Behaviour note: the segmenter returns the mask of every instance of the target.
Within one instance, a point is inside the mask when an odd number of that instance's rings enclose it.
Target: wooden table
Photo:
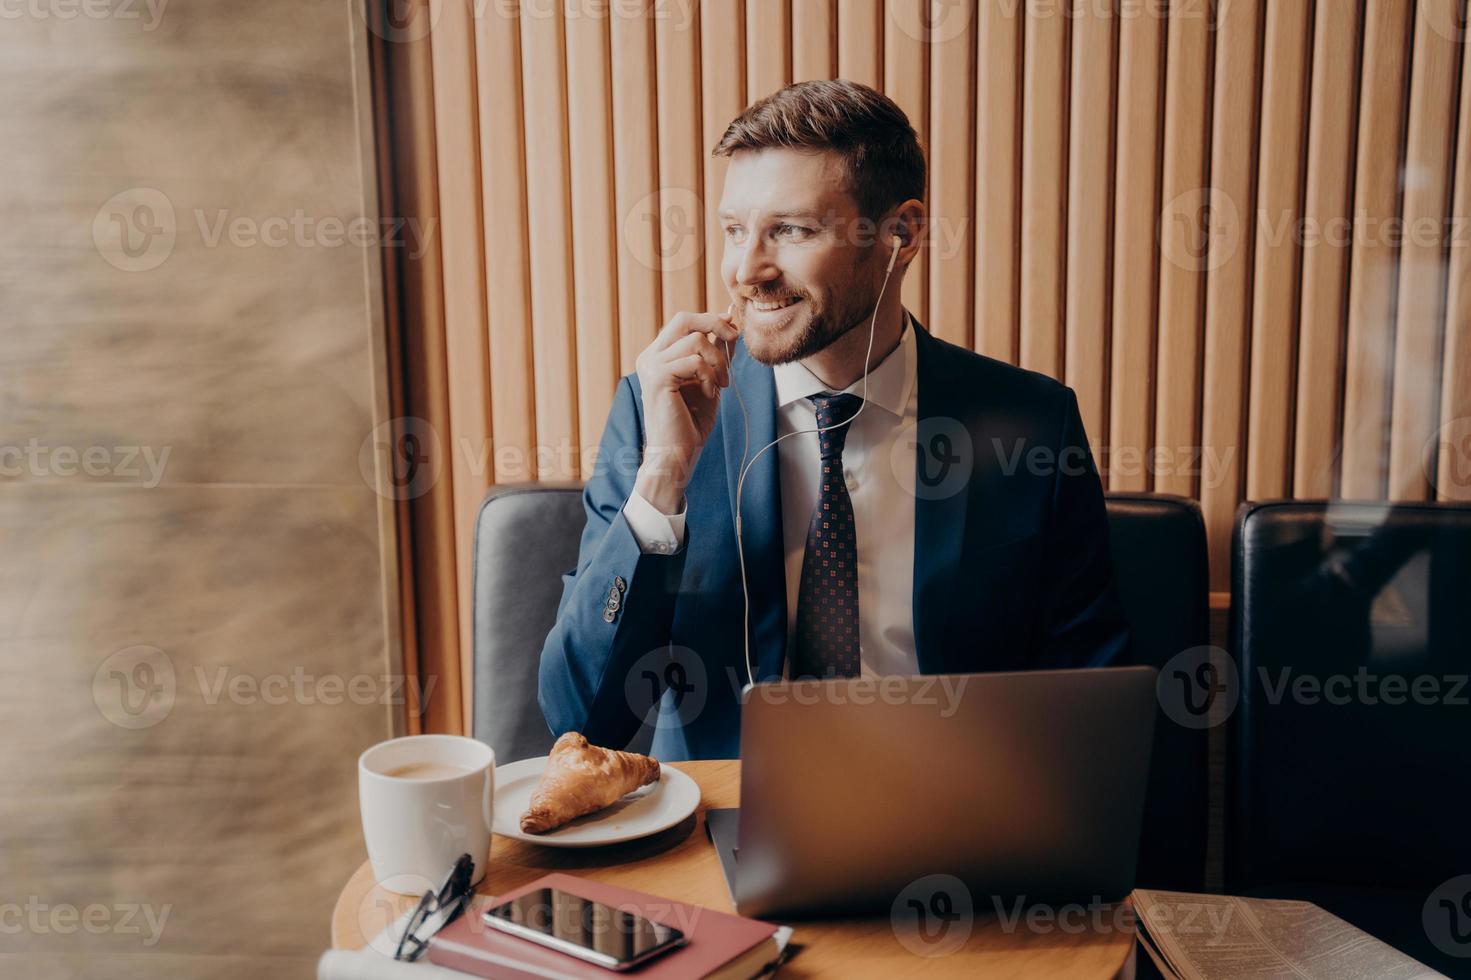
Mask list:
[[[1118,916],[1104,917],[1105,927],[1097,928],[1078,913],[1065,923],[1029,928],[1025,916],[1007,926],[990,907],[977,908],[970,938],[958,949],[940,956],[923,956],[903,946],[886,914],[858,920],[793,922],[793,941],[803,948],[781,969],[781,977],[861,977],[1003,976],[1108,978],[1133,975],[1134,934],[1128,928],[1117,928]],[[562,871],[727,912],[734,911],[721,868],[703,825],[703,810],[738,805],[740,764],[737,760],[675,763],[699,784],[702,795],[700,811],[677,827],[641,841],[589,850],[549,848],[499,836],[493,838],[490,869],[477,890],[486,895],[506,892],[551,871]],[[365,861],[340,893],[332,918],[333,948],[359,948],[416,901],[378,888]]]

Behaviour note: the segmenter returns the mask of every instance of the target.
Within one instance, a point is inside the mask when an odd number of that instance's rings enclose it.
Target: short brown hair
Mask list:
[[[789,85],[747,107],[729,126],[711,155],[728,157],[737,151],[782,147],[837,151],[844,161],[848,177],[848,191],[856,201],[860,215],[875,220],[895,205],[912,198],[924,200],[927,167],[916,133],[902,109],[885,95],[861,83],[839,79],[806,81]]]

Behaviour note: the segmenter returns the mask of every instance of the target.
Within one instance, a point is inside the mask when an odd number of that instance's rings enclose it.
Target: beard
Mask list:
[[[773,366],[801,360],[822,351],[873,315],[878,289],[872,284],[853,281],[830,291],[831,304],[819,304],[807,293],[797,293],[807,308],[797,314],[800,319],[782,328],[778,334],[761,327],[748,328],[745,319],[746,299],[737,304],[738,324],[751,357],[764,365]],[[757,301],[769,301],[794,295],[791,290],[777,289],[762,292],[751,298]]]

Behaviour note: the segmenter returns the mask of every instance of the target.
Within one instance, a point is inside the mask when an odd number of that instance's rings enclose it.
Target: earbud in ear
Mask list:
[[[902,242],[901,238],[897,235],[891,236],[893,244],[891,255],[886,272],[886,275],[890,274],[895,266]]]

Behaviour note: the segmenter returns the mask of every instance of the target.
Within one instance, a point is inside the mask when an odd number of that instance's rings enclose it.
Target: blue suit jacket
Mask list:
[[[913,616],[919,670],[927,674],[1106,665],[1120,658],[1129,638],[1112,586],[1104,499],[1072,390],[1043,375],[1017,368],[941,341],[920,327],[916,330],[918,410]],[[735,487],[743,450],[741,413],[729,390],[722,396],[718,420],[686,488],[687,522],[684,546],[673,555],[643,554],[621,512],[633,488],[645,431],[637,376],[627,376],[619,384],[602,439],[597,466],[583,493],[587,517],[577,568],[566,575],[556,622],[545,642],[540,661],[539,703],[554,734],[577,730],[597,745],[620,747],[632,740],[659,699],[653,753],[664,761],[739,756],[740,691],[746,680],[742,597],[734,532]],[[743,490],[743,532],[750,599],[751,647],[759,681],[783,675],[788,617],[777,452],[773,448],[752,467]],[[731,372],[749,410],[751,454],[777,437],[774,373],[738,345]]]

